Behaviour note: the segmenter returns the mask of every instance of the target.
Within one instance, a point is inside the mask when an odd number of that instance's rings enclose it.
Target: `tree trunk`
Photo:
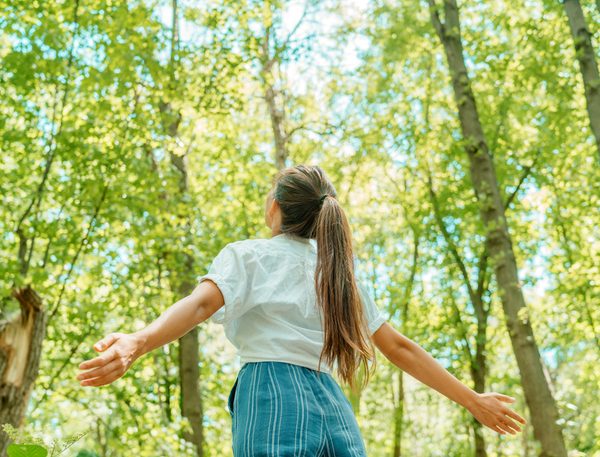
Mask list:
[[[184,433],[184,438],[195,445],[199,457],[203,457],[203,407],[199,384],[200,375],[199,368],[198,327],[196,327],[186,335],[179,339],[179,367],[180,373],[181,407],[182,415],[190,421],[191,432]]]
[[[400,303],[400,317],[401,323],[400,325],[401,333],[405,333],[409,316],[409,307],[418,267],[420,237],[419,230],[414,222],[409,222],[413,236],[414,243],[412,261],[410,275]],[[405,407],[404,374],[403,370],[398,370],[398,394],[396,399],[394,399],[394,414],[393,418],[394,426],[394,438],[393,457],[400,457],[402,453],[403,418]]]
[[[482,129],[464,60],[460,31],[459,15],[456,0],[444,0],[445,23],[442,23],[434,0],[429,1],[432,22],[444,48],[451,76],[465,148],[470,164],[471,178],[480,207],[481,216],[486,232],[486,243],[491,262],[493,266],[505,315],[507,327],[520,372],[525,396],[531,415],[534,434],[542,448],[542,457],[567,457],[561,429],[557,423],[558,411],[547,382],[518,277],[517,267],[493,162]]]
[[[402,435],[403,425],[404,403],[404,379],[402,370],[398,370],[398,382],[397,386],[398,390],[398,396],[394,408],[394,438],[393,457],[400,457],[402,454]]]
[[[487,249],[482,255],[482,259],[480,259],[479,286],[476,295],[472,301],[476,316],[477,324],[475,355],[474,359],[471,359],[471,373],[475,391],[481,393],[485,392],[487,372],[487,359],[485,354],[487,343],[487,332],[489,309],[484,306],[483,295],[486,288],[484,286],[487,269]],[[473,422],[473,429],[476,457],[487,457],[486,446],[482,431],[482,424],[475,420]]]
[[[47,316],[43,309],[40,297],[29,285],[24,288],[13,291],[13,295],[19,303],[21,310],[18,314],[8,321],[0,323],[0,424],[10,423],[15,427],[19,427],[25,413],[31,391],[38,374],[42,345],[45,334]],[[0,432],[0,456],[5,456],[9,438],[4,432]]]
[[[190,422],[191,432],[184,432],[184,438],[195,445],[198,457],[203,457],[203,409],[200,385],[198,334],[198,328],[194,329],[179,339],[179,368],[181,392],[180,401],[182,415]],[[178,266],[177,271],[172,271],[170,277],[174,279],[170,286],[179,297],[190,295],[196,284],[191,280],[190,275],[193,270],[193,259],[190,254],[182,252],[183,262]],[[179,174],[177,198],[183,198],[188,189],[186,157],[172,154],[170,156],[171,162]],[[160,108],[166,120],[166,129],[169,136],[176,137],[181,119],[181,114],[174,111],[169,103],[162,103]],[[188,215],[184,214],[179,216],[184,218],[186,238],[189,238],[191,224]]]
[[[600,76],[591,39],[591,34],[587,26],[586,21],[579,0],[564,0],[564,5],[574,42],[576,53],[576,57],[578,61],[584,85],[587,108],[591,129],[595,139],[597,152],[600,160]]]
[[[483,352],[485,345],[482,350],[477,346],[475,360],[475,364],[472,368],[472,377],[474,384],[474,391],[481,393],[485,391],[485,380],[486,376],[485,369],[485,358]],[[486,446],[482,431],[482,424],[473,418],[473,431],[475,447],[475,457],[487,457]]]
[[[270,116],[275,146],[275,158],[276,166],[279,170],[285,167],[288,156],[286,141],[286,136],[284,128],[284,116],[283,109],[278,108],[275,95],[275,90],[271,84],[267,83],[266,82],[265,97]]]
[[[202,457],[204,453],[203,446],[204,441],[203,426],[203,406],[200,385],[200,360],[198,338],[199,332],[197,326],[194,329],[179,339],[179,349],[180,403],[182,415],[190,421],[191,432],[184,433],[184,438],[195,445],[198,457]],[[187,253],[182,253],[184,259],[180,272],[174,272],[177,277],[182,278],[176,286],[176,293],[181,297],[189,295],[195,289],[195,283],[188,275],[193,271],[194,263],[193,257]],[[171,156],[171,160],[175,163],[176,168],[180,171],[180,185],[181,197],[187,190],[187,169],[184,156]],[[187,228],[191,225],[188,219]],[[185,233],[191,233],[188,228]]]
[[[197,327],[179,339],[179,348],[180,404],[182,415],[190,422],[191,432],[186,431],[183,439],[195,445],[198,457],[203,457],[203,409],[200,385],[198,331]],[[193,271],[193,259],[190,254],[182,251],[183,261],[178,266],[177,271],[172,271],[170,277],[175,279],[171,283],[172,290],[180,297],[189,295],[196,285],[190,276]],[[177,62],[178,32],[178,0],[172,0],[172,29],[169,65],[169,94],[176,94],[175,66]],[[168,136],[176,139],[182,117],[180,111],[173,108],[169,100],[160,102],[159,108],[163,117],[163,125]],[[170,160],[179,175],[176,197],[182,199],[188,193],[188,179],[186,157],[170,153]],[[191,241],[189,236],[191,223],[188,214],[177,215],[183,218],[185,227],[184,231],[190,245]]]
[[[264,39],[262,45],[262,54],[261,58],[262,64],[261,73],[261,77],[264,89],[264,94],[270,118],[273,135],[275,150],[275,164],[278,170],[284,169],[289,155],[287,147],[288,136],[285,129],[285,112],[283,106],[278,106],[277,95],[277,91],[274,86],[275,77],[273,73],[273,66],[278,63],[275,57],[270,55],[271,27],[266,25]]]
[[[200,357],[198,343],[199,332],[197,326],[178,340],[178,356],[180,391],[179,401],[182,415],[190,422],[191,432],[184,432],[184,439],[196,446],[197,457],[202,457],[204,440],[203,427],[203,407],[200,386]],[[170,272],[170,288],[178,297],[188,296],[195,289],[195,283],[190,275],[194,267],[194,258],[186,252],[174,253],[175,257],[183,256],[183,261]],[[187,174],[187,168],[185,156],[170,155],[171,162],[179,174],[178,187],[176,194],[176,199],[184,196],[188,191]],[[176,137],[179,123],[181,119],[179,113],[173,113],[169,103],[161,103],[160,108],[165,118],[171,120],[166,126],[169,136]],[[170,420],[170,385],[167,380],[165,404],[167,419]],[[189,236],[191,224],[187,215],[178,215],[185,218],[185,229],[186,237]],[[168,370],[165,366],[165,372],[168,379]],[[187,244],[192,244],[190,239]]]

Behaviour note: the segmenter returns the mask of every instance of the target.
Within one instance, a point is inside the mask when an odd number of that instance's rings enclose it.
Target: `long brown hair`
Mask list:
[[[337,195],[334,187],[321,168],[317,166],[300,165],[281,170],[275,177],[273,192],[273,198],[279,203],[282,215],[281,232],[291,234],[305,238],[315,238],[317,243],[317,262],[315,274],[315,282],[317,301],[323,315],[324,343],[319,360],[319,368],[323,359],[332,366],[337,361],[337,371],[341,380],[349,384],[351,388],[355,387],[355,374],[359,367],[363,367],[365,375],[362,379],[362,387],[367,384],[370,376],[369,361],[376,363],[374,347],[369,335],[363,307],[355,279],[351,230],[344,211],[337,200]]]

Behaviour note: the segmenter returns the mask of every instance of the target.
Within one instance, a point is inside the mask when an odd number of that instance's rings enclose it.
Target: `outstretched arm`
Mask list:
[[[191,294],[178,301],[162,313],[157,319],[142,330],[131,334],[113,333],[108,335],[94,345],[94,349],[102,354],[95,358],[84,362],[79,365],[80,370],[87,370],[78,374],[77,378],[82,386],[100,386],[109,384],[122,376],[137,358],[161,346],[169,343],[185,335],[197,325],[206,320],[220,308],[224,305],[224,299],[218,287],[211,281],[202,281]]]
[[[142,353],[144,354],[173,341],[185,335],[196,326],[206,320],[220,308],[224,303],[223,297],[218,287],[211,281],[202,281],[191,294],[175,303],[161,314],[157,319],[142,330],[134,334],[143,342]]]
[[[515,420],[525,425],[526,420],[505,405],[514,402],[513,398],[497,393],[478,393],[466,386],[439,364],[436,360],[417,344],[398,332],[388,323],[384,323],[372,336],[373,342],[377,347],[393,364],[420,381],[464,407],[482,424],[501,434],[516,434],[520,429]]]

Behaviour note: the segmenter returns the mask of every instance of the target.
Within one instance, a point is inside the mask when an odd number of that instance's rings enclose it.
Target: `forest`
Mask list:
[[[121,380],[101,388],[82,388],[75,378],[78,364],[95,355],[92,345],[107,333],[138,331],[193,288],[224,245],[238,240],[271,236],[264,220],[265,198],[277,170],[296,164],[319,164],[331,179],[351,224],[358,272],[391,325],[430,352],[445,368],[478,392],[497,391],[517,398],[513,407],[529,421],[519,436],[503,436],[483,427],[464,409],[405,374],[378,353],[376,374],[365,388],[342,387],[352,405],[370,456],[600,457],[600,41],[600,0],[43,0],[0,0],[0,425],[0,456],[47,455],[15,453],[16,444],[46,447],[49,455],[88,457],[231,456],[231,419],[225,404],[240,365],[221,325],[205,322],[179,340],[142,357]]]

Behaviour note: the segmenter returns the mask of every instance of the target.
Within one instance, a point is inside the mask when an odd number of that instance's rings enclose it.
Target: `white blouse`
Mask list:
[[[199,282],[210,280],[218,286],[224,298],[224,306],[211,316],[211,322],[223,324],[226,336],[236,348],[241,364],[257,361],[281,361],[307,367],[316,370],[323,345],[323,332],[320,312],[317,306],[314,280],[317,257],[317,246],[315,241],[288,234],[280,234],[268,239],[250,239],[231,243],[225,246],[213,261],[207,273],[199,278]],[[371,335],[387,320],[363,285],[358,281],[358,287],[363,303],[369,331]],[[331,373],[333,369],[322,359],[321,371]]]

